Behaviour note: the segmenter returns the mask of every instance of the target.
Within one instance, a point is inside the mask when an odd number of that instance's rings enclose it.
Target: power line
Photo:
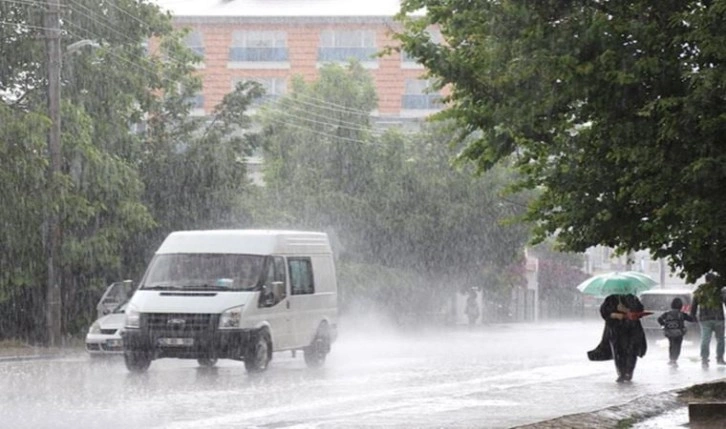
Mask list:
[[[37,26],[31,25],[26,23],[22,23],[7,21],[0,21],[0,24],[5,25],[11,25],[17,27],[46,31],[51,29],[47,28],[49,27]]]
[[[368,133],[371,135],[376,135],[375,130],[363,128],[351,128],[338,124],[330,122],[320,121],[310,117],[299,116],[292,114],[288,111],[276,109],[268,109],[275,113],[280,115],[289,117],[296,120],[308,123],[314,125],[320,125],[326,127],[338,129],[353,132]]]
[[[110,30],[133,44],[139,43],[140,42],[123,33],[112,26],[101,21],[101,19],[108,20],[108,17],[101,15],[82,4],[76,2],[76,0],[68,0],[72,3],[88,11],[89,15],[75,8],[72,8],[73,11],[102,26]],[[175,64],[185,66],[186,63],[172,56],[167,53],[166,57]],[[148,28],[152,28],[150,24],[138,18],[134,18],[143,24]],[[134,17],[129,12],[123,12],[128,15]]]
[[[303,93],[295,93],[300,97],[312,100],[320,105],[330,106],[335,108],[335,110],[340,111],[346,111],[352,113],[365,114],[370,115],[370,111],[366,111],[335,103]]]
[[[384,146],[379,143],[341,136],[336,135],[320,131],[315,130],[311,128],[300,125],[294,124],[286,121],[280,118],[273,116],[266,118],[273,121],[290,127],[307,131],[317,135],[323,136],[350,142],[352,143],[369,145],[380,146]]]
[[[368,128],[359,123],[352,122],[332,117],[310,109],[306,109],[300,105],[295,105],[296,101],[290,98],[286,98],[280,102],[265,106],[269,110],[281,113],[286,115],[295,116],[289,112],[292,111],[298,113],[305,113],[305,120],[312,120],[317,122],[310,117],[316,118],[320,118],[322,123],[347,129],[352,131],[367,132],[375,131],[371,128]],[[305,103],[311,106],[316,106],[309,103]],[[277,107],[269,107],[273,105]]]
[[[10,3],[22,5],[31,6],[37,7],[45,9],[44,6],[37,2],[36,2],[29,0],[0,0],[0,2],[6,3]]]
[[[111,60],[115,58],[138,69],[147,73],[152,77],[156,77],[168,83],[176,85],[181,85],[180,81],[161,75],[154,70],[136,62],[130,60],[122,56],[117,54],[110,49],[108,49],[103,52],[105,52],[112,57]],[[97,37],[97,35],[89,30],[82,27],[70,21],[66,21],[66,24],[69,24],[74,27],[87,33],[92,36]],[[70,35],[80,39],[84,39],[86,38],[67,29],[65,31]],[[154,65],[148,58],[139,58],[145,61],[150,65]],[[123,65],[116,63],[121,67]]]

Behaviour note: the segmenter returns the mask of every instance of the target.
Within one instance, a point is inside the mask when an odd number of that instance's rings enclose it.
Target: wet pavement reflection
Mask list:
[[[0,363],[0,413],[5,428],[249,428],[270,427],[329,428],[354,427],[458,427],[503,428],[620,404],[645,395],[726,377],[726,367],[701,368],[696,347],[686,343],[678,369],[667,366],[667,345],[663,340],[651,345],[647,356],[638,363],[632,384],[616,384],[613,362],[589,362],[584,353],[598,343],[602,327],[598,320],[569,322],[462,327],[437,330],[393,331],[372,323],[363,324],[366,329],[341,326],[341,335],[323,369],[307,369],[300,353],[294,359],[289,352],[276,354],[267,373],[248,375],[241,362],[221,361],[213,368],[198,367],[196,361],[165,359],[154,361],[146,374],[130,374],[120,359],[91,359],[83,353],[53,360]]]

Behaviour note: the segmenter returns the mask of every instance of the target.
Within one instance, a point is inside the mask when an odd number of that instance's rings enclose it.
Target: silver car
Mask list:
[[[121,335],[124,326],[126,303],[123,303],[111,312],[97,319],[90,327],[85,339],[86,349],[91,357],[96,357],[108,355],[123,355],[123,341]]]
[[[653,313],[652,315],[642,318],[641,322],[647,337],[652,340],[656,340],[664,338],[662,327],[658,324],[657,319],[660,315],[671,309],[671,303],[675,297],[682,299],[683,305],[682,311],[686,313],[690,312],[692,301],[692,291],[687,289],[652,289],[642,293],[639,298],[643,305],[645,311],[649,311]],[[689,339],[697,339],[700,335],[700,331],[698,323],[686,322],[687,333],[686,336]]]

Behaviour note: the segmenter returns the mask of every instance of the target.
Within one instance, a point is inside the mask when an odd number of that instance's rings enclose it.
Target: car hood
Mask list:
[[[122,313],[112,313],[104,316],[98,319],[97,322],[100,326],[101,329],[119,329],[123,327],[125,322],[125,313],[121,312]]]
[[[257,296],[258,292],[224,291],[206,293],[181,291],[177,292],[155,291],[137,290],[130,303],[137,311],[144,313],[220,313],[230,308],[248,304]]]

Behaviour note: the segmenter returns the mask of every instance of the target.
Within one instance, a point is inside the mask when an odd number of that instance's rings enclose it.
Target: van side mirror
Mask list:
[[[285,294],[284,286],[283,282],[276,281],[262,286],[260,301],[261,306],[270,307],[276,305],[281,299]]]
[[[276,302],[273,288],[266,284],[262,286],[260,301],[262,306],[267,307],[273,306]]]
[[[271,283],[272,289],[272,291],[275,297],[276,301],[279,301],[285,294],[285,287],[284,282],[279,281],[275,281]]]

